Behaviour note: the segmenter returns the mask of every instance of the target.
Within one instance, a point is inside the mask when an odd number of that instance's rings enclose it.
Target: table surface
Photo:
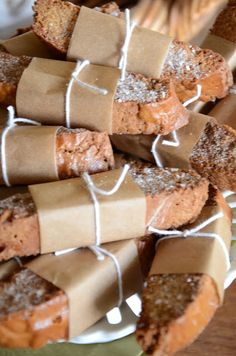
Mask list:
[[[225,300],[223,305],[217,312],[215,316],[212,321],[199,338],[188,348],[183,351],[176,354],[176,356],[220,356],[236,356],[236,282],[234,282],[229,288],[226,292],[225,296]]]

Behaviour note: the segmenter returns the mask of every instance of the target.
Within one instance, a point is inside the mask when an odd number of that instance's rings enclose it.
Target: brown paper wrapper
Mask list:
[[[10,261],[0,263],[0,280],[2,280],[6,278],[12,274],[19,266],[15,259],[8,260]]]
[[[209,34],[200,47],[210,49],[222,55],[225,59],[229,66],[232,71],[236,71],[236,44],[232,42],[218,36]]]
[[[40,126],[18,126],[10,129],[6,137],[6,156],[7,172],[9,180],[12,185],[21,185],[52,181],[58,180],[58,174],[56,160],[56,133],[59,127]],[[0,183],[4,184],[1,173]]]
[[[35,259],[26,266],[40,276],[65,291],[69,300],[69,338],[77,336],[88,327],[92,325],[118,304],[118,292],[117,273],[113,262],[110,257],[105,257],[105,261],[98,261],[95,255],[88,249],[81,249],[69,254],[60,256],[48,255],[41,256]],[[121,267],[124,293],[125,299],[142,289],[142,278],[136,245],[134,240],[127,240],[108,244],[101,246],[116,256]]]
[[[13,195],[20,193],[27,193],[28,191],[28,187],[26,186],[19,186],[9,187],[1,186],[0,189],[0,200],[10,197]]]
[[[21,35],[8,39],[7,40],[2,42],[1,45],[11,54],[17,56],[24,55],[32,57],[47,58],[53,58],[53,54],[52,53],[35,34],[31,31],[30,31]]]
[[[230,126],[236,130],[236,94],[229,94],[229,95],[220,101],[213,109],[210,113],[210,115],[214,117],[221,124],[225,124]]]
[[[179,237],[167,240],[164,240],[158,245],[157,252],[150,271],[150,275],[155,274],[161,274],[165,273],[169,274],[174,273],[201,273],[209,275],[214,281],[216,285],[220,300],[223,301],[224,289],[224,282],[227,270],[225,255],[219,242],[215,238],[197,237],[190,237],[184,238]],[[231,235],[231,221],[224,211],[225,215],[223,217],[213,222],[201,230],[200,232],[215,233],[221,236],[229,250],[230,249]],[[223,210],[218,206],[205,206],[203,209],[201,214],[195,223],[186,228],[192,228],[214,215]]]
[[[94,207],[90,193],[87,188],[86,184],[82,178],[78,178],[56,182],[36,185],[28,187],[32,196],[37,208],[40,229],[41,249],[41,253],[46,253],[71,248],[85,246],[94,245],[96,241],[95,232],[95,218]],[[145,235],[146,201],[144,194],[133,180],[130,175],[127,175],[119,190],[114,194],[107,197],[97,194],[100,208],[100,218],[102,243],[132,238]],[[118,179],[121,173],[121,169],[93,175],[94,184],[101,189],[110,190],[114,185]]]
[[[84,59],[88,59],[92,63],[114,67],[118,67],[121,56],[121,49],[125,40],[125,20],[114,16],[110,16],[82,6],[73,32],[68,51],[67,56],[69,60]],[[160,33],[137,26],[133,31],[128,51],[127,70],[145,75],[145,76],[159,78],[161,74],[162,70],[172,39]]]
[[[44,59],[34,58],[27,69],[24,72],[19,83],[17,91],[16,104],[18,116],[29,118],[33,118],[45,124],[60,125],[65,125],[65,101],[67,86],[71,78],[71,75],[75,68],[75,64],[70,62],[56,61]],[[104,96],[87,89],[81,87],[74,82],[71,94],[70,106],[71,116],[71,127],[84,127],[88,129],[112,133],[112,117],[113,101],[120,72],[117,68],[112,68],[94,65],[89,65],[83,69],[78,78],[88,84],[94,85],[108,90],[108,94]]]
[[[198,141],[205,127],[208,122],[214,120],[212,117],[204,115],[198,113],[190,112],[189,124],[183,127],[177,131],[177,135],[181,144],[177,147],[162,145],[162,140],[172,140],[171,135],[162,136],[157,146],[157,150],[162,163],[164,167],[171,167],[175,168],[188,169],[190,168],[189,161],[189,157],[195,145]],[[122,151],[129,153],[146,160],[154,162],[151,152],[152,144],[156,136],[137,135],[133,137],[130,135],[113,135],[111,138],[113,144]]]

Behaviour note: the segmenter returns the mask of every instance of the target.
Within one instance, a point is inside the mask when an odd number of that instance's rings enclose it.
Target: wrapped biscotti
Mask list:
[[[44,124],[60,125],[77,128],[83,127],[92,130],[121,134],[136,134],[140,133],[149,134],[166,134],[183,126],[188,123],[188,113],[177,97],[172,82],[168,80],[160,81],[156,79],[144,77],[140,74],[127,73],[124,81],[120,80],[121,71],[117,68],[88,64],[78,73],[78,64],[68,62],[26,57],[27,56],[15,57],[6,53],[0,53],[0,60],[2,64],[0,72],[0,103],[5,106],[11,104],[16,106],[18,116],[36,120]]]
[[[61,340],[67,340],[78,335],[101,318],[121,301],[138,292],[142,289],[143,276],[146,276],[153,257],[155,238],[151,235],[147,237],[102,245],[104,260],[98,260],[95,254],[90,249],[80,249],[70,253],[59,256],[50,254],[38,257],[23,267],[19,268],[15,267],[12,262],[1,265],[0,270],[1,279],[0,284],[1,301],[0,306],[0,346],[11,348],[39,348],[49,343]],[[120,271],[116,269],[115,259]]]
[[[47,182],[80,176],[83,172],[96,173],[106,171],[114,167],[114,162],[113,152],[108,134],[104,133],[94,132],[84,129],[67,129],[63,127],[53,126],[25,126],[15,126],[9,129],[1,143],[4,147],[4,153],[1,158],[0,180],[0,184],[12,185],[31,184]],[[2,138],[6,129],[0,129],[0,137]]]
[[[165,79],[173,79],[177,94],[182,102],[196,95],[197,84],[202,85],[201,100],[208,101],[223,97],[227,94],[229,86],[232,85],[232,75],[227,64],[222,56],[210,50],[203,50],[196,46],[176,41],[160,33],[136,26],[132,26],[130,40],[127,52],[127,70],[150,76]],[[75,6],[69,2],[65,2],[61,0],[36,0],[34,7],[34,16],[33,31],[45,44],[66,55],[69,60],[88,59],[93,63],[118,67],[122,56],[122,46],[127,35],[125,17],[114,4],[91,10],[85,7]]]
[[[236,144],[236,131],[228,125],[219,125],[214,118],[209,116],[191,112],[190,117],[189,124],[177,131],[177,140],[170,135],[163,137],[159,137],[154,148],[153,145],[156,136],[147,136],[139,135],[132,137],[131,135],[111,136],[112,143],[120,150],[150,161],[154,161],[152,150],[156,157],[156,162],[159,166],[168,167],[188,168],[190,166],[198,171],[198,173],[210,180],[215,185],[221,190],[227,190],[236,191],[236,165],[234,155]]]
[[[151,355],[173,354],[193,342],[208,324],[223,301],[224,289],[224,283],[229,265],[229,251],[231,239],[231,212],[223,198],[218,192],[212,192],[211,197],[202,211],[201,215],[193,225],[187,225],[180,235],[170,234],[160,238],[157,244],[157,250],[143,293],[142,311],[137,326],[136,337],[144,352]]]
[[[110,195],[105,193],[113,189],[124,170],[119,169],[91,176],[92,182],[83,178],[79,178],[29,186],[29,193],[23,194],[17,194],[0,201],[0,215],[1,219],[0,228],[0,260],[5,260],[15,256],[26,256],[103,243],[142,236],[147,233],[150,224],[158,228],[176,228],[193,221],[197,218],[208,196],[208,181],[200,176],[195,172],[190,170],[170,169],[160,169],[149,164],[132,163],[128,173],[117,191]]]

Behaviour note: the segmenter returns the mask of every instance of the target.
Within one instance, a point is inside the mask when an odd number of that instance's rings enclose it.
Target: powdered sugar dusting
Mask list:
[[[9,315],[9,313],[13,313],[22,310],[26,310],[30,311],[34,306],[38,305],[47,301],[52,294],[58,291],[58,288],[53,285],[35,274],[28,269],[24,269],[19,272],[15,274],[11,281],[7,282],[1,283],[0,290],[0,316]]]
[[[179,189],[186,189],[195,187],[199,183],[204,180],[195,172],[190,170],[188,171],[172,168],[158,168],[149,164],[144,164],[135,162],[137,163],[131,164],[130,173],[134,180],[145,193],[153,196],[160,193],[164,191],[169,193]]]
[[[168,89],[165,83],[162,83],[157,80],[153,79],[148,79],[140,75],[131,73],[127,73],[124,81],[119,80],[115,96],[115,100],[119,102],[123,102],[132,101],[142,103],[147,103],[154,102],[158,100],[165,99],[168,94]]]
[[[25,217],[30,216],[36,212],[36,207],[30,194],[31,193],[27,193],[23,194],[16,194],[8,198],[1,200],[0,201],[0,217],[5,211],[9,211],[10,215],[9,216],[9,218],[15,217],[13,218],[21,218]]]

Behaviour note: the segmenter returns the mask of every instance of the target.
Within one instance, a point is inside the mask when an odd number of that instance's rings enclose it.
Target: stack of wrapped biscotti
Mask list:
[[[217,52],[181,42],[133,24],[128,10],[122,12],[114,2],[92,9],[59,0],[35,0],[33,25],[27,32],[2,42],[0,56],[0,123],[1,127],[0,210],[0,346],[11,348],[27,347],[38,348],[48,343],[70,339],[79,335],[135,293],[142,294],[142,311],[137,326],[137,340],[144,351],[152,356],[172,354],[192,343],[207,325],[223,301],[225,277],[230,266],[229,253],[231,238],[231,211],[223,197],[236,191],[236,132],[223,117],[221,108],[210,116],[192,112],[186,108],[192,102],[221,100],[214,110],[233,93],[233,76],[227,60]]]

